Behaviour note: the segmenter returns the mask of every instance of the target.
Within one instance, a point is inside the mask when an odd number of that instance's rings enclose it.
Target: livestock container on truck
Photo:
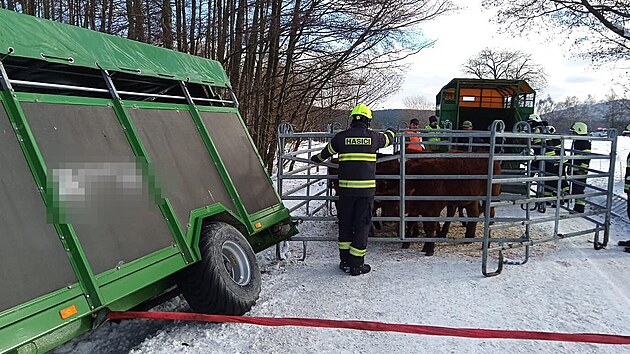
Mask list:
[[[495,120],[503,121],[507,130],[511,130],[517,122],[526,121],[534,112],[536,93],[525,80],[503,80],[454,78],[440,90],[436,97],[436,113],[442,121],[449,120],[452,124],[452,129],[462,129],[463,121],[471,121],[475,130],[487,130]],[[519,141],[511,138],[504,141],[497,141],[498,146],[497,151],[508,153],[518,153],[522,151],[522,147],[515,147]],[[521,163],[504,161],[502,165],[504,175],[512,174],[517,175],[525,175],[525,167]],[[524,183],[520,185],[504,185],[501,191],[522,194],[528,194],[527,188]]]
[[[530,114],[534,113],[536,93],[525,80],[500,80],[478,79],[454,78],[440,90],[436,97],[436,113],[442,121],[447,120],[452,122],[453,129],[461,129],[461,124],[467,120],[471,121],[476,130],[486,130],[494,120],[502,120],[510,130],[516,122],[527,120]]]
[[[261,278],[254,254],[297,233],[289,214],[277,194],[239,114],[238,105],[225,72],[218,62],[129,40],[0,9],[0,241],[0,276],[3,288],[0,294],[0,352],[31,353],[48,351],[97,325],[107,312],[126,310],[165,294],[181,291],[194,311],[242,315],[254,305],[260,291]]]

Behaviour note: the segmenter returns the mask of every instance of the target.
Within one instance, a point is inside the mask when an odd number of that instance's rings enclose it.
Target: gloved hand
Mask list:
[[[319,157],[318,155],[312,155],[311,157],[311,161],[316,164],[318,164],[322,162]]]

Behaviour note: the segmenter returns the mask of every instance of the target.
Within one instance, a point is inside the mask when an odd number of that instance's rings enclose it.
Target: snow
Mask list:
[[[289,242],[286,260],[276,260],[274,247],[257,255],[263,274],[262,292],[256,305],[248,315],[255,316],[359,320],[469,328],[545,331],[569,333],[598,333],[630,335],[630,255],[615,245],[618,240],[630,238],[630,222],[614,217],[611,223],[611,240],[607,249],[596,251],[588,241],[593,235],[589,235],[533,246],[529,261],[523,265],[506,265],[499,276],[487,278],[482,276],[479,245],[436,245],[436,256],[425,257],[416,245],[404,251],[397,243],[370,242],[366,261],[374,267],[370,274],[352,277],[339,271],[337,250],[335,242],[308,242],[306,260],[300,261],[303,242]],[[393,353],[630,353],[630,346],[538,341],[463,338],[301,327],[269,327],[241,324],[219,324],[138,320],[109,323],[57,349],[55,353]],[[298,226],[302,235],[319,237],[336,235],[336,224],[332,222],[305,222]],[[622,191],[626,156],[630,149],[630,138],[619,136],[618,157],[620,164],[616,169],[615,191]],[[178,297],[154,309],[164,311],[186,311],[189,307]],[[592,225],[581,219],[572,219],[560,232],[583,229]],[[534,225],[534,233],[551,234],[553,224]],[[510,258],[518,259],[522,251],[511,252]],[[491,259],[488,270],[493,270],[497,263]]]

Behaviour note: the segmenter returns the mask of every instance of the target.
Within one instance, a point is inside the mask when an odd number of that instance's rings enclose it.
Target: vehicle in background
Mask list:
[[[436,97],[436,113],[440,118],[441,125],[445,126],[444,122],[449,120],[452,124],[452,129],[461,129],[463,121],[471,121],[475,130],[487,130],[496,119],[505,122],[505,129],[510,131],[517,122],[526,121],[534,112],[536,92],[525,80],[507,80],[501,79],[497,80],[462,78],[454,78],[440,90]],[[504,174],[511,170],[518,174],[522,173],[522,167],[519,163],[503,161]],[[520,186],[512,185],[503,185],[503,192],[527,193],[524,183]],[[517,149],[511,147],[505,148],[501,145],[498,149],[506,153],[518,153]],[[499,143],[508,146],[516,142],[509,139]]]
[[[590,136],[600,137],[604,137],[608,136],[608,128],[605,128],[599,127],[597,128],[591,132]]]
[[[459,129],[464,121],[471,121],[475,129],[484,130],[491,125],[494,120],[502,120],[508,130],[517,122],[526,121],[530,114],[534,113],[536,93],[525,80],[498,80],[454,78],[440,90],[436,97],[436,113],[440,118],[440,122],[451,121],[453,129]]]

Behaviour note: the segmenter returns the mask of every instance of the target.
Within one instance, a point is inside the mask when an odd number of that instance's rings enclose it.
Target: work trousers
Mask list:
[[[566,170],[564,164],[561,172],[559,163],[553,163],[545,162],[545,175],[548,176],[562,176],[562,177],[566,176]],[[558,181],[554,180],[550,181],[544,181],[546,187],[544,194],[546,196],[556,196],[557,194],[556,189],[558,185]],[[565,190],[568,186],[566,179],[561,181],[560,191]]]
[[[339,248],[342,261],[347,261],[352,265],[357,266],[363,264],[364,255],[367,249],[368,236],[371,224],[374,196],[346,196],[342,194],[339,198],[337,205],[338,209],[337,211],[339,223]],[[348,259],[344,259],[347,254]]]
[[[580,184],[582,183],[586,183],[587,181],[586,175],[586,171],[584,171],[580,173],[577,173],[573,176],[584,176],[584,178],[581,178],[573,180],[572,185],[572,195],[576,195],[583,194],[585,189],[585,185]],[[586,205],[586,202],[582,199],[576,199],[575,202],[576,205]],[[579,182],[577,183],[574,182]]]

